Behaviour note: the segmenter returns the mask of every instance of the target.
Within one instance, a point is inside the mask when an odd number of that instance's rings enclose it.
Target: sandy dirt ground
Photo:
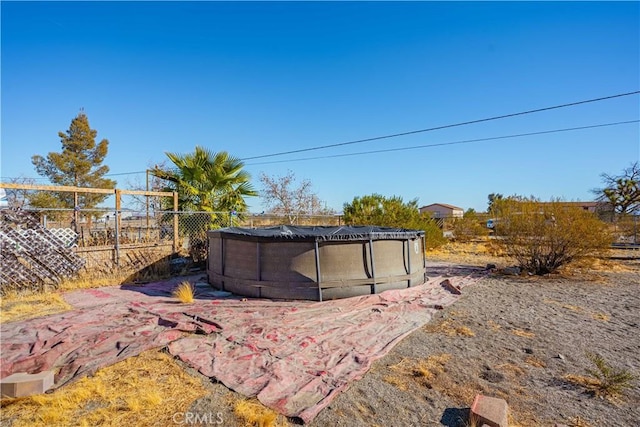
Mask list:
[[[617,260],[595,270],[585,270],[546,277],[504,275],[499,271],[489,273],[476,283],[463,289],[463,295],[456,303],[439,311],[431,321],[405,338],[388,354],[375,362],[370,370],[341,393],[309,425],[313,427],[336,426],[425,426],[468,427],[468,410],[477,393],[504,398],[510,404],[510,426],[554,426],[557,422],[573,427],[640,426],[640,382],[637,378],[625,395],[615,400],[598,397],[575,378],[589,378],[587,370],[595,368],[587,354],[598,354],[612,366],[640,377],[640,260]],[[206,395],[193,402],[187,412],[209,421],[202,423],[188,423],[182,418],[172,425],[221,425],[230,427],[247,425],[247,418],[233,412],[245,398],[179,362],[183,369],[198,380],[206,389]],[[429,257],[428,273],[431,277],[483,270],[492,259],[488,254],[471,252]],[[301,421],[280,416],[271,425],[296,425]],[[256,425],[270,417],[257,418]],[[508,266],[508,261],[499,259],[503,267]]]
[[[504,398],[510,406],[510,426],[554,426],[557,422],[576,427],[617,426],[637,426],[640,419],[640,382],[636,380],[623,397],[613,400],[597,397],[584,386],[571,380],[572,376],[588,377],[587,370],[595,367],[586,355],[593,353],[600,355],[612,366],[640,375],[640,263],[632,261],[617,266],[613,271],[581,272],[571,275],[544,277],[519,277],[496,273],[465,289],[464,297],[441,312],[427,325],[408,336],[385,357],[375,362],[371,370],[337,397],[310,425],[315,426],[468,426],[468,409],[477,393]],[[195,402],[190,410],[196,413],[218,412],[228,426],[244,425],[232,412],[232,403],[237,397],[222,385],[208,382],[209,395]],[[430,274],[438,274],[449,268],[461,268],[461,264],[444,264],[432,259],[429,264]],[[280,417],[277,425],[295,424],[297,420],[287,420]],[[463,267],[482,268],[477,264]]]

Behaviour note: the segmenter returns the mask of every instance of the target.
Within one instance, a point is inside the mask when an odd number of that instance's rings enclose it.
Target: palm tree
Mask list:
[[[162,169],[157,167],[151,170],[152,175],[169,182],[164,191],[178,191],[178,211],[193,213],[180,215],[180,232],[189,236],[193,254],[194,245],[198,243],[205,244],[207,230],[232,224],[242,218],[242,213],[247,211],[246,197],[259,195],[250,184],[250,174],[242,169],[244,165],[242,161],[223,151],[216,153],[196,145],[195,152],[186,154],[166,153],[167,156],[176,167],[172,169]],[[162,207],[167,211],[174,208],[168,204]]]

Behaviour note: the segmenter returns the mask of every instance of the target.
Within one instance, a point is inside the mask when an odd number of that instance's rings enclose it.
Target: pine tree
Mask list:
[[[58,132],[62,147],[62,152],[51,152],[45,157],[38,155],[32,156],[32,162],[38,174],[49,179],[51,183],[57,185],[100,188],[115,188],[116,182],[103,176],[109,172],[109,167],[102,164],[108,152],[108,139],[103,139],[96,145],[97,131],[90,127],[87,115],[82,111],[72,120],[69,129],[65,132]],[[86,193],[78,193],[76,202],[74,193],[55,193],[37,192],[29,200],[31,206],[38,207],[73,208],[89,209],[93,208],[106,199],[109,195]]]

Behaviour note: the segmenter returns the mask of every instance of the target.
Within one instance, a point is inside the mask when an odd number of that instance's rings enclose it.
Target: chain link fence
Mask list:
[[[82,248],[87,250],[109,246],[145,245],[168,244],[177,243],[176,252],[187,255],[199,260],[203,259],[202,253],[208,230],[231,226],[253,228],[273,226],[285,224],[318,226],[329,226],[342,225],[341,215],[298,215],[292,224],[289,217],[282,215],[223,212],[210,212],[143,210],[124,209],[119,211],[107,209],[78,210],[74,209],[46,209],[24,209],[40,222],[43,227],[56,235],[68,247]]]
[[[640,214],[633,215],[629,214],[625,215],[616,215],[612,222],[613,233],[617,243],[622,244],[640,244]]]

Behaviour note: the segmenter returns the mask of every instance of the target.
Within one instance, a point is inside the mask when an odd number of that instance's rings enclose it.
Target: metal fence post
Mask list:
[[[174,212],[173,219],[173,253],[178,253],[178,192],[173,192],[173,208]]]
[[[120,264],[119,261],[119,242],[120,238],[121,216],[121,191],[117,189],[115,191],[115,205],[116,209],[115,214],[115,263],[118,268]]]

